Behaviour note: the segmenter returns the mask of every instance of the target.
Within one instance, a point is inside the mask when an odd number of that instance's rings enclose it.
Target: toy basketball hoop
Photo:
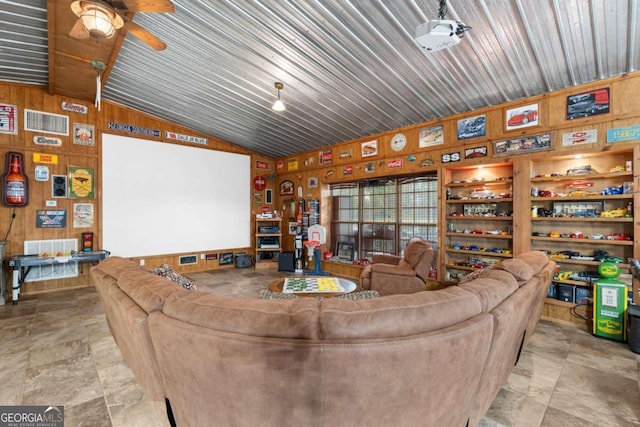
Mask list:
[[[313,271],[310,271],[306,274],[312,275],[325,276],[330,274],[321,270],[321,245],[326,243],[326,228],[317,224],[309,227],[308,230],[308,241],[303,242],[307,248],[309,256],[309,260],[311,261],[313,257],[313,253],[315,253],[315,267]]]
[[[319,248],[320,242],[315,240],[311,240],[307,241],[303,241],[303,245],[307,248],[308,258],[310,262],[313,258],[313,254],[316,248]]]

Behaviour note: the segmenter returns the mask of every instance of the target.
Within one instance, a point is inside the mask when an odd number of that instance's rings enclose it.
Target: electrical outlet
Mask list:
[[[186,265],[197,264],[197,255],[189,255],[187,256],[180,256],[179,259],[179,265]]]
[[[139,262],[140,265],[143,266],[145,265],[145,261],[144,259],[140,259]]]
[[[200,259],[203,260],[205,259],[205,255],[203,252],[200,256]]]

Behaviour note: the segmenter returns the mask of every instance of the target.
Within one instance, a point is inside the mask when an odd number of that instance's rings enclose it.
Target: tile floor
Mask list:
[[[23,297],[17,305],[0,306],[0,405],[65,405],[65,427],[135,426],[163,426],[149,401],[145,399],[131,372],[124,362],[109,332],[98,296],[92,287]],[[581,426],[640,426],[640,355],[631,352],[627,345],[592,337],[587,330],[570,325],[542,320],[537,331],[512,374],[482,421],[481,426]],[[241,297],[253,297],[275,277],[281,277],[283,273],[267,270],[229,269],[188,275],[199,284],[200,289]]]

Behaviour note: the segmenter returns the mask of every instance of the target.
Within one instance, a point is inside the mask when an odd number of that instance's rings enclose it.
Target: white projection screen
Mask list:
[[[107,134],[102,134],[102,211],[103,247],[114,255],[124,257],[137,257],[250,247],[250,156],[206,149]]]

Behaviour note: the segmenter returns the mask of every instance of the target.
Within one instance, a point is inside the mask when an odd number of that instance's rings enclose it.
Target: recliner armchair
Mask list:
[[[402,257],[393,255],[383,254],[373,255],[372,262],[363,269],[360,279],[360,287],[365,290],[375,290],[381,295],[402,294],[413,293],[430,289],[437,289],[441,287],[436,284],[428,286],[427,279],[435,254],[433,248],[424,240],[418,237],[414,237],[407,244]]]

